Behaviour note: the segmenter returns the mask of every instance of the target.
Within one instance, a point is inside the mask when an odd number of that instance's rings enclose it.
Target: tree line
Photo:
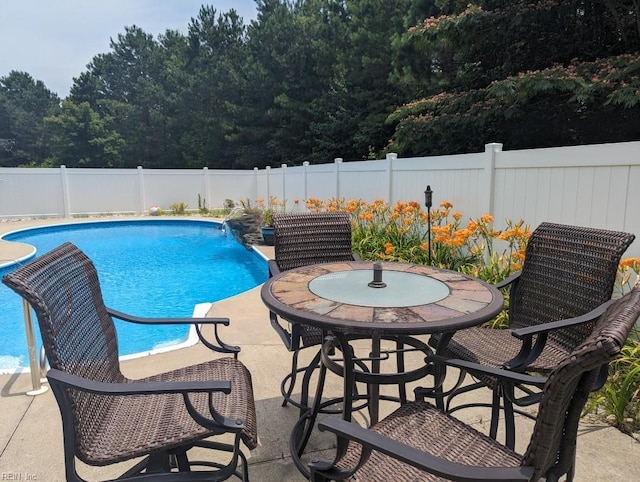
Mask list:
[[[132,25],[110,42],[110,51],[96,55],[73,81],[69,96],[63,100],[25,72],[12,71],[0,79],[0,166],[134,167],[157,168],[244,168],[329,162],[337,156],[349,161],[376,158],[390,152],[411,156],[478,152],[486,142],[502,141],[511,149],[640,140],[640,2],[633,0],[256,0],[257,18],[247,23],[233,10],[224,13],[204,4],[183,33],[171,30],[155,37]]]

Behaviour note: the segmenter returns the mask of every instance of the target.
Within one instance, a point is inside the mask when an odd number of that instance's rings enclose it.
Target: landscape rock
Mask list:
[[[249,214],[245,214],[239,217],[228,219],[226,224],[236,239],[247,248],[249,248],[254,245],[263,245],[264,242],[261,231],[262,222],[262,216],[258,213],[251,213]]]

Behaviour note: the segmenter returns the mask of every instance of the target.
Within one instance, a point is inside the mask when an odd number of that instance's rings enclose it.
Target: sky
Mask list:
[[[186,34],[190,20],[196,17],[202,5],[210,5],[222,14],[234,8],[247,24],[256,17],[255,0],[28,0],[0,0],[0,77],[6,76],[13,70],[29,73],[34,79],[42,81],[48,89],[64,98],[68,96],[74,78],[87,70],[86,66],[96,55],[110,52],[110,40],[124,31],[124,27],[135,25],[154,37],[170,29]]]

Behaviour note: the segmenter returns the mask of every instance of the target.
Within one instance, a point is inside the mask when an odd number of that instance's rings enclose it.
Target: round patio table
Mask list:
[[[367,286],[373,279],[374,262],[350,261],[312,265],[284,272],[266,281],[261,291],[262,301],[274,312],[286,319],[327,330],[366,335],[383,334],[412,335],[454,331],[476,325],[495,317],[503,307],[503,296],[496,288],[478,279],[460,273],[422,265],[398,263],[382,263],[382,279],[386,286],[380,289]]]
[[[304,475],[308,473],[301,463],[300,458],[316,417],[322,407],[320,400],[326,368],[344,377],[344,399],[343,417],[350,421],[353,398],[352,386],[356,381],[368,383],[371,423],[376,423],[379,400],[379,385],[402,383],[418,379],[429,373],[427,364],[407,372],[392,374],[380,374],[380,355],[381,339],[394,339],[415,349],[428,352],[430,348],[412,335],[443,333],[440,343],[446,343],[457,330],[475,326],[495,317],[503,308],[503,295],[498,289],[478,279],[460,273],[423,265],[383,262],[348,261],[312,265],[286,271],[268,280],[262,287],[261,296],[266,306],[284,319],[321,328],[326,336],[326,341],[319,353],[321,361],[321,374],[313,407],[301,411],[301,417],[292,434],[291,448],[294,461]],[[351,349],[345,349],[351,340],[364,338],[371,339],[371,371],[359,370],[350,357]],[[339,364],[329,355],[337,340],[342,348],[343,358]]]

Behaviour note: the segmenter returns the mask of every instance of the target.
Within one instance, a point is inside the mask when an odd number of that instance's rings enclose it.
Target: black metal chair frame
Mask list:
[[[251,450],[257,445],[255,408],[250,374],[237,358],[240,348],[223,343],[217,327],[229,325],[229,318],[148,318],[133,316],[106,307],[103,302],[96,270],[90,259],[72,243],[65,243],[3,277],[2,282],[26,299],[36,313],[50,369],[46,375],[60,409],[63,426],[66,481],[83,482],[76,468],[76,458],[92,466],[103,466],[136,458],[144,457],[119,478],[130,480],[224,480],[232,476],[248,481],[247,460],[240,447],[240,441]],[[193,324],[201,342],[214,352],[233,355],[138,380],[127,379],[120,371],[113,318],[146,325]],[[151,419],[152,430],[143,434],[138,424],[134,434],[127,433],[127,425],[117,416],[119,407],[139,407],[141,403],[145,409],[135,419]],[[228,464],[207,461],[190,461],[186,453],[194,446],[231,453]],[[99,433],[108,433],[112,439],[96,441],[91,438],[88,425],[107,426],[101,417],[110,414],[110,423],[117,419],[119,426]],[[222,443],[208,438],[222,434],[233,434],[233,443]],[[213,326],[215,342],[205,338],[202,325]],[[135,449],[126,444],[127,437],[137,435]],[[208,470],[191,471],[197,466]]]

